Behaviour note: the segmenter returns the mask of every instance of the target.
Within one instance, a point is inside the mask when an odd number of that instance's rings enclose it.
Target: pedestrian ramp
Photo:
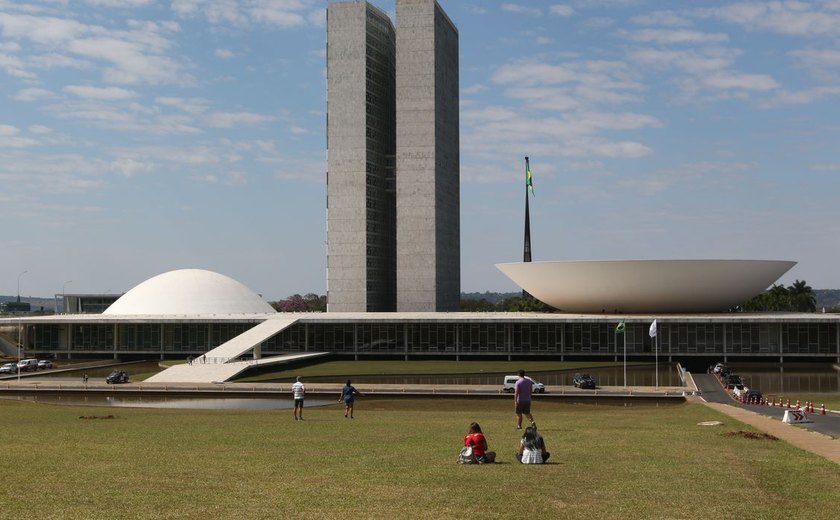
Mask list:
[[[260,344],[297,322],[297,318],[270,318],[215,348],[185,364],[173,366],[149,378],[146,382],[202,382],[206,383],[226,381],[252,366],[284,363],[292,360],[321,355],[326,353],[291,354],[286,356],[274,356],[270,358],[261,358]],[[242,360],[243,356],[253,351],[252,359]]]
[[[222,383],[231,379],[247,369],[257,366],[265,366],[288,363],[301,360],[327,356],[328,352],[311,352],[309,353],[298,353],[275,356],[253,360],[239,361],[233,361],[226,363],[203,363],[194,362],[190,364],[186,363],[173,366],[145,380],[144,383]]]

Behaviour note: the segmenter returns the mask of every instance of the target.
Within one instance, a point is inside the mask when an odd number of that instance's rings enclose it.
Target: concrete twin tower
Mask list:
[[[328,310],[333,312],[422,311],[458,311],[460,296],[459,132],[459,87],[458,30],[435,0],[396,0],[396,28],[386,13],[366,2],[342,2],[329,4],[327,14],[327,282]]]

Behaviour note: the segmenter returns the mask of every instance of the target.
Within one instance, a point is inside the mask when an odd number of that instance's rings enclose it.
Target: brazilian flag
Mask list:
[[[534,195],[534,191],[532,175],[529,164],[529,160],[526,156],[526,185],[527,187],[530,191],[532,195]]]

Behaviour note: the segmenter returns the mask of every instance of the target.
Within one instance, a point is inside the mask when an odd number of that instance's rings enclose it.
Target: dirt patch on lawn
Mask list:
[[[741,437],[749,439],[760,440],[764,440],[777,441],[780,439],[770,434],[760,432],[756,432],[741,430],[737,430],[739,431],[734,431],[723,434],[728,437]]]

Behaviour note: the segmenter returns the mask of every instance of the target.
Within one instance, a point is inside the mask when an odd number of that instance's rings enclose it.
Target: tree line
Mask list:
[[[817,308],[815,291],[803,280],[797,280],[789,286],[775,284],[768,290],[737,307],[732,311],[759,312],[815,312]],[[557,310],[532,297],[508,293],[502,298],[485,298],[477,293],[473,293],[476,297],[461,298],[461,311],[468,312],[538,312],[547,313]],[[326,312],[327,307],[326,296],[309,293],[305,295],[296,294],[284,299],[268,303],[279,312]],[[840,312],[839,308],[831,308],[831,312]]]

